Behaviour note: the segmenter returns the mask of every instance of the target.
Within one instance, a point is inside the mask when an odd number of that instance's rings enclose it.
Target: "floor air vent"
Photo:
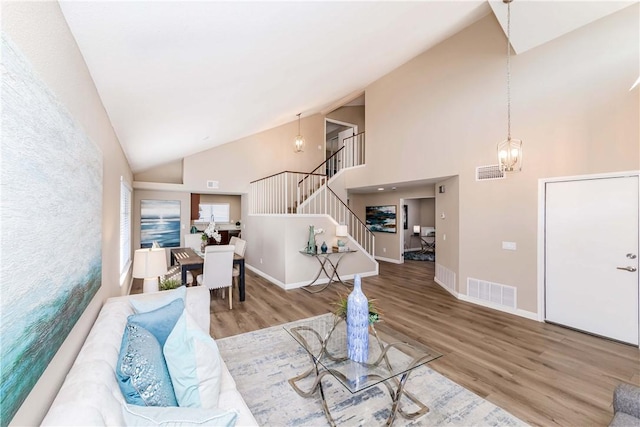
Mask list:
[[[472,298],[511,308],[516,310],[516,293],[517,289],[514,287],[490,282],[472,278],[468,278],[467,283],[467,295]]]
[[[490,180],[503,179],[506,177],[505,172],[501,171],[499,165],[489,165],[487,166],[480,166],[476,167],[476,181],[486,180]]]

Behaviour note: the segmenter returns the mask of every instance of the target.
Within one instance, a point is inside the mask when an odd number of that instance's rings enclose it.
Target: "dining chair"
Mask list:
[[[203,274],[197,276],[196,280],[199,285],[206,286],[209,290],[229,288],[229,308],[232,309],[232,289],[233,279],[232,275],[233,265],[234,245],[212,245],[206,247],[204,261]]]
[[[234,252],[239,256],[244,257],[246,246],[246,241],[235,236],[230,238],[230,244],[235,246]],[[240,273],[240,267],[234,264],[233,271],[233,278],[236,285],[239,279]]]

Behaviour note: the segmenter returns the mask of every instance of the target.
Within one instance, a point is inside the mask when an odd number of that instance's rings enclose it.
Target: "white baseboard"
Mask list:
[[[309,281],[290,283],[286,284],[278,280],[258,269],[254,267],[249,265],[245,265],[245,267],[263,278],[285,290],[290,290],[300,288],[308,285]],[[378,270],[360,273],[358,274],[362,277],[366,277],[378,275]],[[326,278],[319,278],[313,285],[320,285],[328,283],[329,279],[325,277]],[[348,275],[342,275],[340,276],[342,280],[350,280],[354,278],[356,274],[350,274]]]
[[[375,256],[375,260],[380,261],[388,262],[398,264],[402,264],[403,262],[403,260],[393,259],[383,257]]]
[[[459,294],[455,291],[450,289],[443,284],[438,278],[434,277],[434,281],[439,285],[445,290],[450,293],[455,297],[459,299]]]
[[[467,302],[504,312],[526,318],[532,320],[537,321],[541,321],[538,317],[537,313],[532,312],[520,309],[513,309],[474,298],[469,296],[465,294],[459,293],[448,288],[441,283],[438,279],[434,277],[434,281],[444,289],[458,299]]]
[[[458,298],[463,301],[472,303],[489,308],[500,311],[526,318],[531,320],[540,321],[537,313],[532,312],[520,309],[514,309],[495,304],[482,300],[477,299],[464,294],[459,294]]]

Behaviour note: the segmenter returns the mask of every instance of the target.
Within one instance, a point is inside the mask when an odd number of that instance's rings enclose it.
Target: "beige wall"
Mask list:
[[[427,198],[423,199],[420,199],[420,215],[419,222],[421,226],[428,226],[435,227],[435,198]]]
[[[524,170],[503,180],[476,182],[474,176],[475,166],[496,164],[495,146],[506,137],[505,97],[506,73],[505,37],[494,16],[490,15],[390,73],[366,88],[367,166],[347,172],[346,180],[348,188],[459,175],[459,241],[450,254],[459,253],[458,280],[461,292],[466,293],[466,277],[472,277],[518,287],[518,309],[537,312],[537,183],[539,178],[640,169],[639,119],[640,115],[638,89],[629,93],[629,87],[638,78],[640,61],[638,3],[544,45],[512,57],[512,136],[524,140]],[[501,250],[501,241],[517,242],[517,252]],[[438,263],[441,259],[442,242],[438,241]]]
[[[445,194],[437,193],[435,199],[436,255],[436,263],[457,274],[456,275],[455,291],[460,292],[459,288],[460,278],[458,272],[460,268],[460,210],[459,177],[453,177],[437,183],[436,188],[441,185],[447,186]],[[440,277],[436,274],[436,279],[445,280]]]
[[[208,192],[206,185],[207,180],[219,181],[219,193],[243,194],[249,192],[249,182],[256,180],[287,170],[309,172],[324,160],[324,117],[318,114],[301,119],[301,132],[306,141],[306,150],[300,154],[293,151],[293,142],[298,130],[297,120],[275,128],[195,154],[184,159],[184,186],[193,192]]]
[[[2,2],[2,29],[12,40],[32,64],[35,71],[89,137],[101,148],[103,155],[102,268],[102,287],[79,320],[12,421],[12,425],[39,425],[76,356],[104,301],[108,297],[119,295],[127,291],[128,277],[123,288],[119,283],[119,214],[120,176],[131,184],[132,175],[128,164],[81,55],[56,2]],[[65,230],[53,230],[63,234]]]
[[[313,257],[298,252],[304,249],[308,240],[310,225],[323,229],[324,233],[316,236],[316,241],[319,246],[324,242],[330,247],[338,243],[335,234],[336,223],[326,215],[292,215],[288,216],[250,215],[247,220],[246,228],[247,250],[245,257],[248,266],[286,289],[291,289],[309,284],[320,269],[320,263]],[[345,254],[340,262],[338,273],[343,279],[347,279],[356,273],[366,273],[377,274],[377,264],[361,251],[355,253]],[[347,243],[352,249],[357,249],[356,243],[350,239]],[[327,279],[323,274],[317,283],[326,283]],[[331,255],[334,263],[339,255]]]
[[[134,174],[134,180],[138,182],[151,182],[162,183],[183,184],[183,160],[181,159],[151,169]]]
[[[388,191],[373,193],[349,193],[349,207],[364,223],[366,218],[366,206],[393,205],[397,206],[397,232],[393,233],[375,232],[375,256],[381,258],[401,263],[404,250],[404,245],[401,239],[401,235],[405,233],[402,228],[401,215],[402,206],[399,199],[411,199],[429,197],[434,197],[434,191],[433,185],[425,185],[425,186],[413,188],[405,191]],[[410,229],[412,224],[408,224]],[[408,239],[405,243],[409,244]]]
[[[326,118],[357,125],[358,127],[358,132],[362,132],[365,131],[365,106],[346,106],[337,109],[327,114]]]

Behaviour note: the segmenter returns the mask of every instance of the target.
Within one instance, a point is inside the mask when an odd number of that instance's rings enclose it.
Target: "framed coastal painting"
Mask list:
[[[180,247],[180,209],[181,205],[179,200],[141,200],[141,248],[149,248],[153,245],[154,241],[158,243],[160,247]]]
[[[388,205],[384,206],[366,206],[366,225],[370,231],[379,232],[396,233],[397,214],[395,205]]]

